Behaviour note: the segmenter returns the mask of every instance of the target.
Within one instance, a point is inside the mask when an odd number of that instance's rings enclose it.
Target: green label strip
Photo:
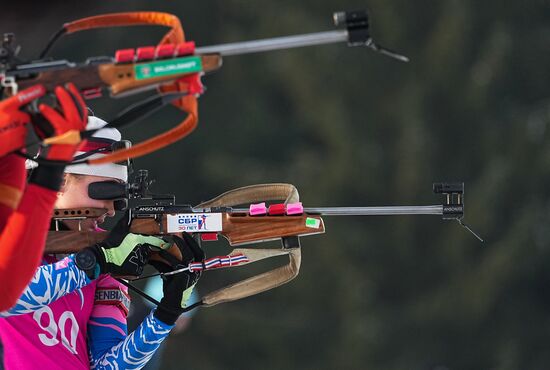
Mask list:
[[[186,57],[147,63],[143,63],[135,65],[135,76],[136,80],[141,80],[151,78],[174,75],[199,72],[203,70],[201,57],[197,56],[190,57]]]
[[[313,218],[308,218],[310,217],[306,218],[306,227],[311,228],[319,228],[320,226],[320,220]]]

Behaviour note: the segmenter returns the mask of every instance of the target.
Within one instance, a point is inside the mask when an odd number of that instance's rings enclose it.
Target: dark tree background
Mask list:
[[[376,40],[411,57],[411,63],[403,64],[361,48],[333,45],[226,58],[222,70],[203,79],[209,91],[200,99],[200,125],[191,136],[172,146],[136,161],[139,168],[149,168],[159,192],[174,192],[181,203],[197,203],[234,187],[267,182],[289,182],[298,186],[305,206],[435,204],[440,200],[430,192],[432,181],[457,180],[466,182],[466,219],[487,241],[482,245],[456,223],[445,223],[436,217],[326,218],[327,235],[304,238],[301,276],[287,286],[238,302],[200,310],[188,331],[170,337],[164,360],[164,369],[461,369],[547,369],[550,365],[550,270],[545,266],[550,259],[550,92],[550,3],[546,1],[446,0],[442,1],[368,0],[267,1],[217,0],[186,2],[141,0],[129,2],[14,2],[2,5],[2,32],[16,32],[24,57],[33,58],[63,22],[106,12],[137,10],[169,11],[181,17],[188,38],[202,45],[329,30],[333,10],[367,8],[371,15],[371,31]],[[91,55],[111,55],[118,49],[154,44],[164,30],[157,28],[128,28],[96,31],[68,37],[53,50],[53,57],[80,61]],[[136,142],[182,120],[180,112],[170,108],[123,132]],[[202,293],[248,272],[207,273],[198,286]],[[93,101],[95,114],[109,119],[133,100]]]

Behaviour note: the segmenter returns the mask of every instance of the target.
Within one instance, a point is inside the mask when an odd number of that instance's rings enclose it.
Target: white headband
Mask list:
[[[93,165],[84,164],[68,165],[65,170],[65,173],[88,175],[108,177],[119,179],[126,182],[128,177],[128,172],[126,166],[114,163],[109,163],[105,164]],[[114,141],[121,141],[121,134],[116,128],[106,128],[99,130],[92,135],[92,138],[108,139]],[[107,122],[95,116],[90,116],[88,119],[87,130],[97,129],[107,125]],[[105,154],[97,153],[85,158],[88,159],[103,158]],[[75,153],[75,158],[86,153],[79,151]]]

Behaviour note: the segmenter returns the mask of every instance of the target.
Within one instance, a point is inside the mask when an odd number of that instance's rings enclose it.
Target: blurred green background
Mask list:
[[[237,302],[200,310],[186,332],[169,337],[162,369],[408,369],[443,370],[468,369],[548,369],[550,365],[550,269],[545,267],[550,258],[550,89],[550,1],[445,0],[441,1],[369,0],[245,1],[241,0],[165,1],[134,1],[73,2],[55,1],[38,3],[22,1],[3,4],[1,32],[16,32],[24,58],[36,57],[49,38],[65,21],[112,11],[149,10],[169,11],[181,17],[187,37],[201,46],[228,42],[330,30],[332,11],[368,8],[371,19],[371,32],[375,40],[412,58],[406,65],[362,48],[349,48],[340,44],[225,58],[223,69],[202,79],[208,89],[200,101],[200,123],[195,132],[183,141],[136,161],[138,167],[150,169],[157,191],[175,193],[180,203],[196,204],[234,187],[267,182],[289,182],[297,185],[305,206],[425,205],[441,202],[431,191],[432,181],[464,181],[466,185],[466,221],[487,240],[482,245],[456,223],[443,222],[435,216],[401,217],[325,218],[327,234],[302,239],[303,259],[300,277],[283,287]],[[95,31],[67,37],[53,49],[53,57],[81,61],[93,55],[113,55],[117,49],[155,44],[164,31],[159,28],[127,28]],[[136,142],[180,122],[182,114],[170,108],[122,132]],[[97,116],[108,119],[136,99],[103,100],[90,103]],[[206,292],[248,272],[204,274],[198,291]],[[218,244],[212,250],[228,250]]]

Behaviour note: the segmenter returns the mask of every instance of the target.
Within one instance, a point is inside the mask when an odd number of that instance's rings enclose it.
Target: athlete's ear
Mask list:
[[[64,172],[61,185],[59,190],[58,195],[60,195],[66,191],[66,187],[68,182],[68,174]]]
[[[60,188],[57,194],[58,197],[62,195],[67,191],[67,187],[68,187],[71,180],[70,178],[70,174],[64,172]]]

